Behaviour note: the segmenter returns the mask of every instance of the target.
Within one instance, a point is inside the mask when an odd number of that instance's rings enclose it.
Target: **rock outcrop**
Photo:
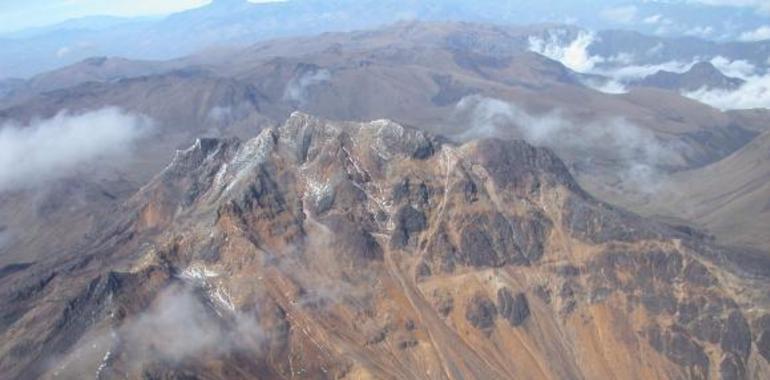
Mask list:
[[[385,120],[366,123],[329,122],[296,112],[283,126],[264,130],[250,141],[203,139],[177,155],[171,164],[140,191],[75,252],[56,259],[3,268],[0,283],[0,373],[11,378],[63,377],[68,378],[400,378],[404,379],[601,378],[764,378],[770,374],[770,319],[768,315],[768,277],[731,259],[730,251],[673,227],[656,223],[598,201],[583,192],[554,153],[516,141],[482,140],[460,145]]]

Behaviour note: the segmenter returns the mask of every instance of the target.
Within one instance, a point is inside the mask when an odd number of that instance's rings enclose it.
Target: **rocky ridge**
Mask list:
[[[67,256],[0,270],[0,371],[13,377],[182,378],[480,378],[761,378],[770,373],[770,322],[767,262],[746,265],[692,231],[653,222],[595,200],[579,187],[555,154],[520,141],[480,140],[461,145],[385,120],[362,123],[329,122],[296,112],[282,126],[265,130],[252,140],[199,139],[134,196],[89,241]]]

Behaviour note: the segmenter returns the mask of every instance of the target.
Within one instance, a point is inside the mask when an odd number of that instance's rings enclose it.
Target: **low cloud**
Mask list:
[[[566,31],[558,29],[549,32],[547,38],[535,37],[529,37],[529,49],[534,52],[560,62],[573,71],[584,73],[590,72],[600,63],[604,61],[604,58],[590,55],[587,49],[594,42],[596,38],[595,34],[581,30],[571,41],[565,41],[566,35]]]
[[[284,100],[287,100],[302,104],[306,103],[308,99],[308,90],[313,87],[329,81],[331,78],[331,72],[326,69],[313,69],[303,73],[300,75],[295,77],[288,83],[284,93]]]
[[[459,138],[468,139],[497,136],[513,131],[515,135],[534,145],[548,147],[562,154],[577,157],[585,163],[593,165],[602,161],[617,168],[617,176],[627,185],[646,192],[654,192],[657,188],[659,167],[670,164],[677,161],[676,149],[656,138],[653,133],[638,127],[621,118],[617,118],[586,123],[573,122],[567,115],[557,110],[548,113],[536,115],[528,112],[517,105],[500,100],[474,95],[463,99],[458,103],[456,111],[461,119],[468,120],[469,127]]]
[[[709,61],[725,75],[741,79],[745,82],[737,89],[715,89],[704,87],[694,91],[683,92],[682,95],[722,110],[751,109],[758,108],[770,108],[770,74],[764,72],[750,62],[743,60],[736,60],[732,61],[722,56],[718,56]]]
[[[220,355],[239,349],[258,351],[264,339],[264,334],[257,321],[255,316],[234,312],[230,321],[224,320],[191,289],[187,287],[171,287],[160,294],[151,308],[135,320],[124,326],[119,334],[130,349],[135,362],[155,361],[172,362],[179,362],[204,353]]]
[[[53,375],[68,378],[123,378],[129,374],[157,364],[175,366],[203,357],[219,357],[236,352],[260,355],[267,339],[255,314],[229,310],[225,316],[196,288],[187,284],[174,284],[161,291],[147,310],[124,321],[122,325],[87,337],[67,356],[53,360]]]
[[[641,79],[654,74],[660,71],[665,71],[677,73],[683,73],[688,71],[698,62],[667,61],[659,64],[641,65],[630,65],[617,68],[603,69],[596,70],[592,73],[609,77],[620,82],[627,82]]]
[[[529,50],[560,62],[573,71],[580,73],[603,77],[585,79],[584,84],[601,92],[617,94],[627,92],[626,84],[654,74],[661,70],[678,73],[682,73],[691,69],[697,62],[670,61],[647,65],[633,65],[635,57],[627,53],[620,53],[611,57],[604,57],[596,55],[591,55],[588,49],[598,39],[594,33],[581,31],[570,40],[564,30],[556,29],[549,32],[548,38],[534,37],[529,38]]]
[[[8,124],[0,127],[0,191],[17,190],[36,187],[48,181],[63,178],[71,175],[82,165],[100,160],[115,160],[130,153],[134,142],[150,130],[152,122],[145,117],[129,114],[116,108],[107,108],[78,115],[63,112],[50,119],[34,121],[26,125]]]
[[[770,39],[770,26],[762,26],[758,28],[750,31],[743,32],[739,37],[740,40],[749,42],[766,40]]]
[[[726,76],[738,78],[746,80],[750,79],[756,75],[757,71],[757,67],[746,60],[736,60],[732,61],[722,56],[717,56],[710,61],[712,65],[722,72]]]
[[[695,26],[685,31],[686,36],[687,35],[694,36],[704,38],[711,36],[714,32],[715,31],[713,27],[709,26]]]
[[[634,65],[635,57],[622,53],[612,57],[606,57],[591,55],[588,49],[596,41],[596,35],[586,32],[580,32],[570,40],[564,30],[553,30],[548,38],[530,38],[530,50],[560,62],[575,72],[591,75],[583,79],[583,84],[601,92],[612,94],[624,93],[628,91],[628,85],[661,71],[684,74],[700,61],[707,61],[726,76],[742,79],[745,83],[737,89],[713,89],[705,87],[692,92],[682,92],[682,95],[723,110],[761,108],[770,108],[770,76],[755,65],[745,60],[731,60],[723,56],[717,56],[710,59],[697,57],[690,62],[673,61],[644,65]],[[655,55],[663,46],[656,46],[647,55]]]
[[[663,16],[659,14],[655,14],[647,17],[643,19],[643,22],[647,24],[656,24],[660,22],[663,18]]]
[[[702,88],[698,90],[684,93],[683,95],[722,110],[750,109],[759,108],[770,108],[770,75],[746,78],[746,83],[734,90],[714,89]]]

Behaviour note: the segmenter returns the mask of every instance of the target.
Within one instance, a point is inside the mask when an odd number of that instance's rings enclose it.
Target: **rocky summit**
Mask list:
[[[282,126],[266,129],[249,141],[230,139],[199,139],[191,148],[178,152],[170,164],[73,250],[37,262],[0,268],[0,372],[3,378],[262,379],[759,379],[770,377],[770,277],[766,258],[749,259],[717,245],[695,231],[648,220],[596,200],[578,186],[561,160],[549,151],[520,141],[478,140],[460,144],[385,120],[362,123],[330,122],[295,112]]]

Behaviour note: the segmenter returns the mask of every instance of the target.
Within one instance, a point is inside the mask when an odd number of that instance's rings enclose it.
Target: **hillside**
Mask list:
[[[555,154],[519,141],[484,139],[457,145],[386,120],[363,123],[336,123],[294,113],[282,126],[267,129],[251,140],[203,139],[176,155],[172,163],[126,203],[85,245],[61,257],[3,268],[0,280],[0,371],[16,379],[40,376],[146,378],[204,377],[209,378],[424,378],[447,379],[534,378],[762,378],[770,374],[768,265],[744,264],[733,254],[685,231],[642,218],[599,202],[582,191]]]

